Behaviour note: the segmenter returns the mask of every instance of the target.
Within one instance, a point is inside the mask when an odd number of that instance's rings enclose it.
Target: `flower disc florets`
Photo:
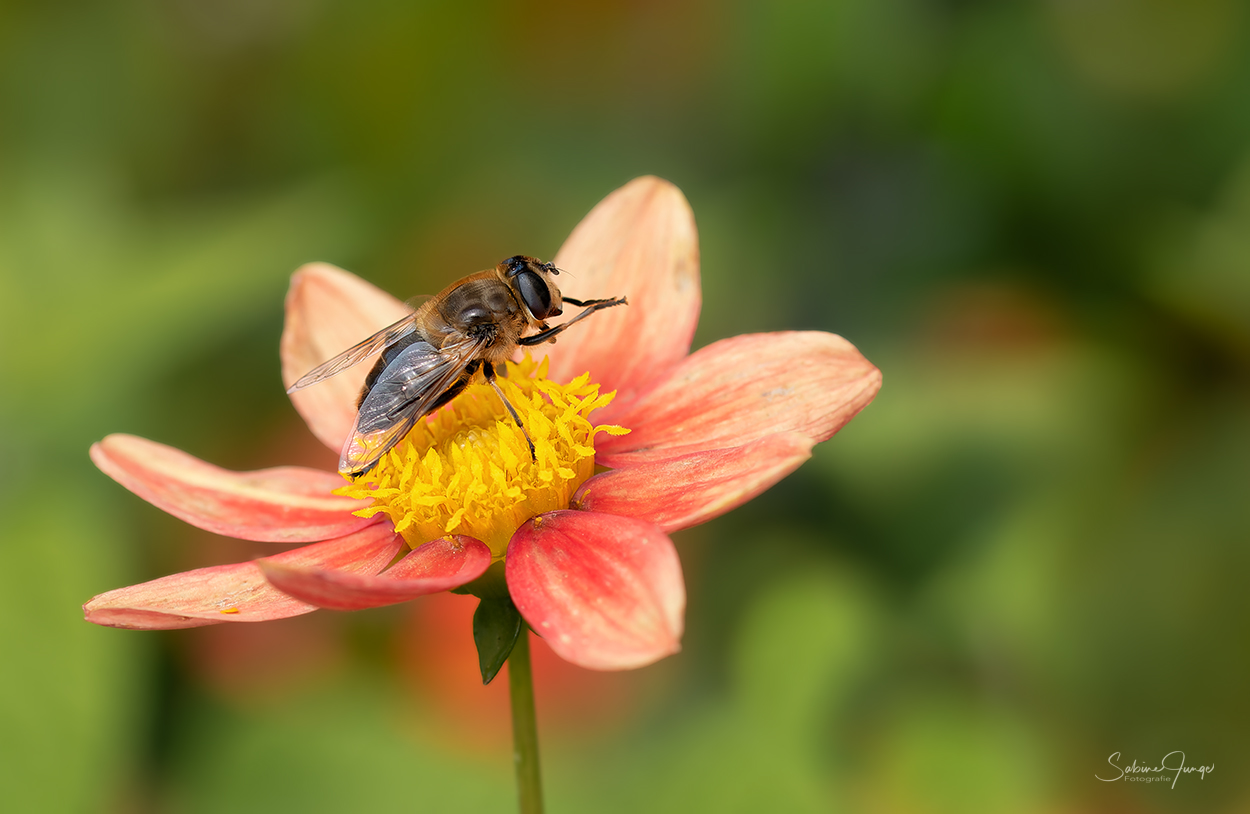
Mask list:
[[[521,363],[507,363],[507,375],[496,380],[517,411],[535,447],[534,460],[524,436],[493,389],[487,384],[472,385],[445,407],[422,421],[367,474],[335,494],[374,500],[373,505],[356,513],[366,518],[384,511],[411,548],[452,533],[474,537],[486,543],[496,560],[503,557],[513,532],[532,516],[567,507],[573,492],[594,473],[594,436],[601,431],[620,436],[629,430],[613,425],[593,426],[587,415],[612,401],[615,393],[602,394],[586,373],[564,386],[546,379],[547,361],[536,363],[527,356]]]

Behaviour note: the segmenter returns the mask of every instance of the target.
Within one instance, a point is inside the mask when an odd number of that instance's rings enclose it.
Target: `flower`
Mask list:
[[[787,332],[736,336],[689,353],[700,305],[698,248],[693,216],[679,189],[659,179],[644,176],[609,195],[578,225],[553,262],[568,273],[561,285],[577,297],[628,296],[630,306],[605,310],[546,346],[547,363],[510,365],[504,385],[540,449],[536,464],[507,448],[519,436],[492,393],[468,389],[399,446],[365,479],[346,487],[339,474],[292,466],[233,473],[156,442],[128,435],[109,435],[90,450],[98,467],[141,498],[202,529],[243,539],[307,545],[255,561],[199,569],[100,594],[83,606],[87,621],[124,628],[163,629],[281,618],[324,608],[347,610],[384,605],[466,585],[501,560],[508,590],[520,614],[559,656],[587,668],[628,670],[679,651],[686,597],[680,563],[668,533],[712,519],[761,493],[807,460],[813,445],[830,437],[874,398],[881,374],[847,340],[824,332]],[[402,303],[353,275],[328,265],[311,263],[293,275],[280,354],[285,383],[406,313]],[[291,397],[317,438],[337,451],[353,425],[356,399],[368,366],[359,366]],[[444,468],[455,464],[474,474],[454,489]],[[524,483],[518,473],[533,465],[543,471]]]

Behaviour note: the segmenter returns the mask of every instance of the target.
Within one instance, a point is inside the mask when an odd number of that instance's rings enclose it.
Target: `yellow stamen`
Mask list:
[[[594,436],[601,431],[618,436],[629,431],[616,425],[591,425],[587,414],[610,403],[615,393],[602,394],[586,373],[564,386],[546,379],[547,359],[537,364],[528,357],[520,363],[507,363],[507,376],[496,380],[517,411],[536,448],[533,460],[524,436],[493,389],[487,384],[472,385],[440,411],[422,421],[365,476],[335,491],[336,495],[373,499],[373,505],[356,513],[367,518],[384,511],[412,549],[447,534],[463,534],[482,540],[500,560],[513,533],[522,523],[539,514],[568,507],[571,496],[594,471]]]

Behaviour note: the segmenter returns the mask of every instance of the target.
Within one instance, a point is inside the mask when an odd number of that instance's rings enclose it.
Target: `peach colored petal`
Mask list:
[[[356,610],[393,604],[458,587],[480,576],[491,563],[491,552],[484,543],[466,536],[457,535],[451,538],[441,538],[425,544],[409,554],[385,572],[371,575],[277,563],[272,560],[260,560],[258,564],[271,585],[291,596],[319,607],[340,610]]]
[[[317,608],[283,594],[266,581],[258,562],[272,562],[282,565],[331,569],[374,575],[387,565],[404,545],[402,539],[395,534],[389,524],[377,524],[341,538],[312,544],[258,561],[202,568],[107,592],[95,597],[83,606],[86,620],[100,625],[133,629],[175,629],[230,622],[254,622],[290,617],[310,612]]]
[[[335,473],[290,466],[240,473],[219,468],[172,447],[135,436],[114,433],[91,447],[90,457],[102,471],[144,500],[195,526],[222,535],[249,540],[286,543],[309,542],[339,537],[378,521],[354,516],[352,512],[368,506],[369,502],[331,495],[331,490],[344,485],[343,479]]]
[[[286,301],[286,318],[280,345],[283,385],[288,387],[310,370],[410,313],[406,305],[380,289],[350,273],[325,263],[311,263],[302,267],[293,274]],[[338,454],[354,424],[358,397],[372,362],[366,361],[327,380],[291,394],[292,403],[318,439]]]
[[[766,435],[782,432],[798,432],[817,442],[828,439],[871,401],[881,386],[881,372],[842,337],[822,332],[785,332],[737,336],[717,342],[694,353],[612,420],[632,429],[628,435],[605,438],[597,444],[597,462],[612,468],[626,468],[683,454],[744,445]]]
[[[807,436],[797,433],[782,433],[766,436],[744,446],[692,453],[665,460],[646,463],[627,469],[610,470],[595,476],[582,485],[572,500],[572,508],[634,517],[652,522],[669,532],[699,524],[722,514],[752,499],[782,479],[809,458],[813,442]]]
[[[510,542],[505,567],[507,582],[515,605],[532,628],[565,660],[589,669],[612,670],[639,668],[680,650],[686,592],[677,553],[668,537],[656,525],[632,518],[589,512],[562,510],[534,517],[517,531]]]
[[[578,224],[553,261],[564,273],[557,279],[562,293],[582,300],[627,295],[630,304],[607,309],[590,317],[561,336],[557,344],[533,348],[536,358],[546,352],[551,359],[550,376],[555,381],[567,381],[589,370],[605,391],[617,389],[618,405],[684,357],[689,351],[701,304],[698,245],[693,213],[681,192],[674,185],[652,176],[632,181],[605,198]],[[566,318],[577,312],[571,305],[565,312]]]

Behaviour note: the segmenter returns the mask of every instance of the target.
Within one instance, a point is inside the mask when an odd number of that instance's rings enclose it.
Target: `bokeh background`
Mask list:
[[[1250,626],[1250,73],[1250,13],[1240,0],[906,0],[391,2],[144,0],[128,3],[6,1],[0,15],[0,807],[18,812],[509,811],[514,807],[505,698],[477,681],[468,628],[473,601],[448,596],[377,611],[149,635],[87,626],[78,606],[96,592],[184,569],[274,552],[190,529],[131,496],[89,465],[87,446],[111,431],[141,433],[231,468],[332,464],[283,396],[276,351],[288,274],[306,260],[332,261],[406,299],[518,252],[550,258],[578,219],[613,188],[642,173],[666,176],[686,192],[700,227],[705,302],[696,345],[746,331],[820,328],[845,335],[885,372],[879,398],[789,479],[743,509],[676,537],[690,588],[683,654],[632,674],[589,674],[538,651],[538,705],[551,812],[1250,812]],[[1174,749],[1215,772],[1168,784],[1116,782],[1107,756],[1153,766]]]

